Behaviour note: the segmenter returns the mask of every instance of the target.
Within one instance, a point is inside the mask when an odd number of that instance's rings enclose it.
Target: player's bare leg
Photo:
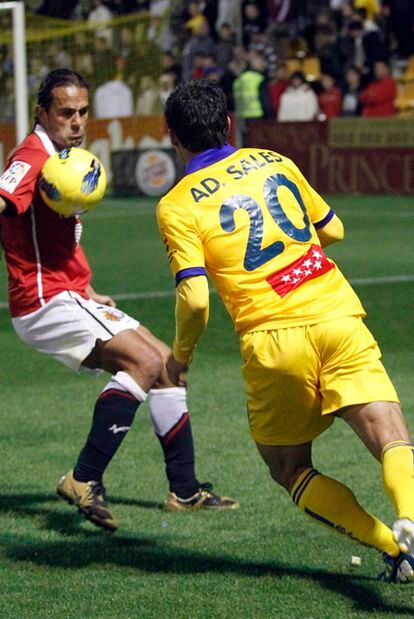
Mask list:
[[[414,557],[414,448],[399,404],[390,402],[376,402],[367,404],[348,407],[338,414],[351,426],[377,460],[382,461],[384,485],[394,505],[397,519],[393,526],[394,537],[401,551]]]

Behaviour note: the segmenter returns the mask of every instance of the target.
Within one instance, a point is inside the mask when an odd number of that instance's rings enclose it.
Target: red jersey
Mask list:
[[[88,299],[85,290],[90,280],[90,268],[79,242],[82,230],[82,226],[78,217],[63,218],[50,209],[42,200],[38,187],[38,176],[46,159],[57,150],[41,125],[36,125],[34,131],[28,135],[13,153],[7,164],[6,170],[0,178],[0,196],[15,206],[16,216],[1,214],[1,235],[9,277],[8,289],[10,310],[12,317],[22,316],[38,309],[54,296],[65,290],[75,291]]]

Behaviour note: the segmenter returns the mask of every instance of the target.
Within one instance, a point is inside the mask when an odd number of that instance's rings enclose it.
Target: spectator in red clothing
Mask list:
[[[340,116],[342,109],[342,93],[340,88],[336,85],[334,76],[329,73],[323,73],[321,76],[321,90],[318,96],[319,107],[321,114],[321,120],[324,120]]]
[[[287,68],[285,64],[281,64],[276,68],[275,75],[271,79],[268,86],[271,103],[272,108],[274,113],[277,115],[278,110],[281,96],[286,89],[289,85],[289,78]]]
[[[393,116],[395,113],[395,101],[397,93],[397,89],[396,82],[390,74],[389,66],[384,62],[376,62],[374,65],[374,73],[375,79],[361,92],[360,99],[362,106],[362,116],[369,117],[382,117]]]

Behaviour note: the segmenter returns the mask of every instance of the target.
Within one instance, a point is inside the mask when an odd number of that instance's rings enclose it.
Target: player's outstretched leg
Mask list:
[[[392,528],[394,538],[402,555],[402,559],[409,562],[412,567],[411,572],[405,580],[414,580],[414,450],[400,405],[396,402],[381,401],[348,407],[342,416],[360,437],[373,455],[382,463],[384,486],[393,503],[397,518]]]
[[[414,566],[408,556],[402,555],[390,528],[362,507],[350,489],[339,481],[324,475],[313,468],[311,458],[311,443],[303,445],[295,446],[271,446],[258,444],[258,449],[269,468],[272,477],[290,492],[292,499],[297,506],[315,522],[344,535],[352,540],[374,548],[383,554],[386,565],[386,571],[381,577],[391,582],[405,582],[414,579]]]
[[[414,447],[411,443],[403,441],[395,441],[386,445],[382,451],[381,458],[383,469],[383,477],[384,485],[394,505],[397,517],[392,528],[395,539],[401,551],[409,555],[414,559]]]
[[[98,342],[93,352],[84,363],[90,367],[100,367],[107,370],[116,371],[101,393],[96,403],[91,428],[85,445],[80,453],[74,470],[62,477],[58,484],[57,491],[60,496],[77,507],[84,516],[96,525],[110,531],[115,531],[118,525],[117,521],[107,504],[105,496],[105,489],[102,481],[104,472],[120,446],[133,423],[136,411],[140,403],[146,400],[148,391],[159,375],[163,366],[162,358],[156,349],[152,347],[133,330],[121,332],[106,342]]]

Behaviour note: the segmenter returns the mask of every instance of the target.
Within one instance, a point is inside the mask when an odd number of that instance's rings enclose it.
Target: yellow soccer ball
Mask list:
[[[78,147],[72,147],[55,153],[48,158],[42,168],[39,180],[39,190],[42,198],[46,205],[62,216],[68,217],[92,210],[104,196],[107,182],[105,169],[99,159],[89,151]]]

